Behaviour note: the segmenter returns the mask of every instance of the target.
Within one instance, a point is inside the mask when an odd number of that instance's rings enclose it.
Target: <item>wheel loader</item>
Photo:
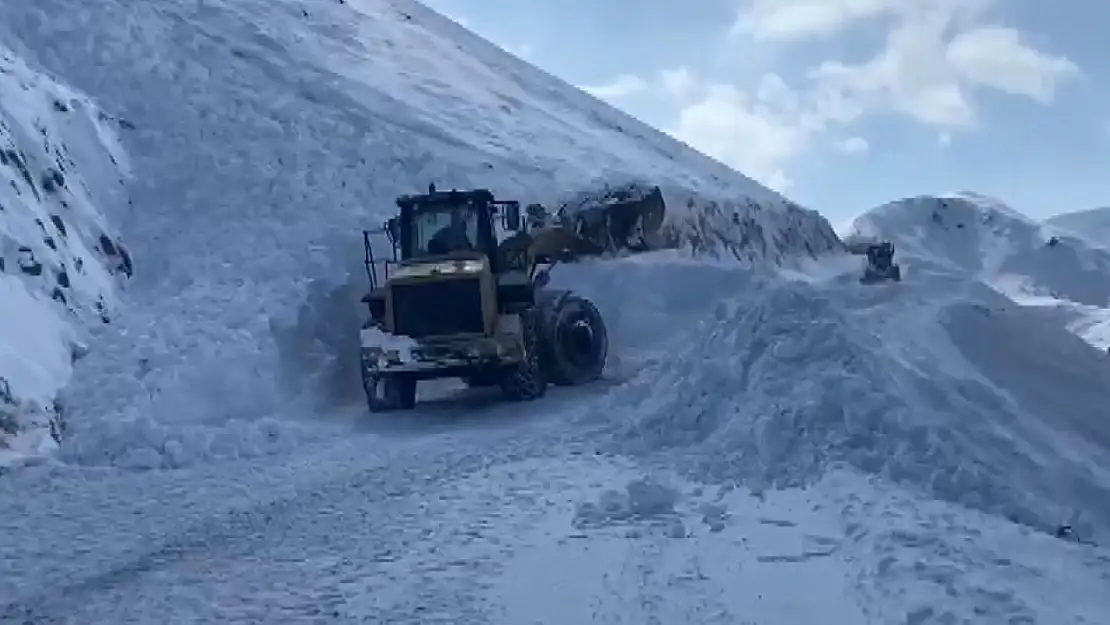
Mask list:
[[[608,353],[608,333],[602,316],[591,302],[568,291],[548,288],[552,266],[580,255],[596,253],[596,247],[560,225],[541,225],[531,229],[523,225],[518,201],[497,201],[488,189],[437,191],[432,184],[427,193],[401,196],[395,201],[399,211],[382,229],[362,231],[370,290],[363,299],[370,314],[361,331],[361,373],[370,412],[409,410],[415,407],[417,385],[422,380],[457,377],[471,386],[499,386],[506,399],[529,402],[545,395],[549,384],[578,385],[600,379]],[[371,238],[383,233],[392,248],[392,258],[375,258]],[[379,281],[378,264],[385,268]],[[508,234],[499,238],[498,229]]]
[[[884,241],[867,246],[865,253],[868,259],[863,276],[859,279],[861,284],[872,284],[891,280],[897,282],[901,282],[901,270],[899,265],[893,262],[894,246],[892,242]]]
[[[901,267],[893,261],[895,249],[893,242],[889,241],[879,241],[862,237],[849,237],[845,242],[847,250],[852,254],[866,256],[867,262],[859,282],[866,285],[889,281],[901,282]]]

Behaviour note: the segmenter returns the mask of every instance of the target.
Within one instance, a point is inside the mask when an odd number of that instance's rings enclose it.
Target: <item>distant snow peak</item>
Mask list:
[[[1057,215],[1045,220],[1045,224],[1065,230],[1090,242],[1103,247],[1110,248],[1110,207],[1102,207],[1093,209],[1064,213]]]
[[[1097,348],[1104,349],[1110,340],[1106,321],[1110,316],[1110,249],[1068,230],[1052,220],[1045,224],[1039,223],[994,198],[977,193],[963,192],[955,194],[906,198],[879,206],[858,217],[852,224],[852,234],[878,236],[895,241],[901,255],[919,268],[956,274],[983,283],[1019,304],[1057,312],[1070,330]]]
[[[53,449],[66,428],[56,394],[68,381],[73,363],[87,352],[83,331],[91,324],[108,322],[116,299],[116,275],[130,276],[134,268],[130,255],[104,217],[100,205],[124,199],[125,160],[111,130],[102,124],[102,115],[87,98],[36,71],[9,50],[0,46],[0,283],[0,465]]]

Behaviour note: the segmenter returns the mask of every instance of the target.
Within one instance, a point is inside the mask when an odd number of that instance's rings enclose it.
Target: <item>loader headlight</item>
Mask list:
[[[461,260],[459,261],[449,261],[426,263],[398,267],[393,272],[393,278],[425,277],[433,275],[468,273],[480,273],[484,268],[486,263],[482,260]]]
[[[456,267],[459,272],[466,273],[478,273],[482,271],[484,267],[484,262],[480,260],[464,260],[456,262]]]

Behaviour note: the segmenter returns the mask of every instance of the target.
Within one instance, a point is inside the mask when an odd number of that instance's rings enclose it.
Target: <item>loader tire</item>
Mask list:
[[[542,364],[539,315],[535,309],[531,309],[521,314],[522,328],[522,340],[524,344],[525,355],[523,360],[507,369],[499,380],[499,384],[505,397],[511,401],[531,401],[541,398],[546,394],[548,383]]]
[[[364,377],[364,389],[366,393],[368,408],[371,413],[376,413],[411,410],[415,407],[416,397],[417,380],[411,376],[396,374],[382,374],[366,373]]]
[[[598,380],[602,375],[606,362],[609,347],[607,331],[603,318],[594,304],[585,298],[571,294],[560,300],[552,314],[549,329],[550,334],[545,341],[545,361],[548,378],[557,385],[570,386],[585,384]]]
[[[463,378],[463,382],[470,388],[481,388],[490,387],[498,384],[498,378],[495,371],[493,372],[482,371],[468,375]]]

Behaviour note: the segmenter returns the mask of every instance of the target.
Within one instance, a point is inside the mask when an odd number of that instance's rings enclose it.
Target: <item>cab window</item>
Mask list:
[[[468,251],[476,249],[478,244],[478,211],[470,202],[458,204],[426,206],[419,207],[414,215],[412,233],[412,257],[441,255],[459,251]]]

